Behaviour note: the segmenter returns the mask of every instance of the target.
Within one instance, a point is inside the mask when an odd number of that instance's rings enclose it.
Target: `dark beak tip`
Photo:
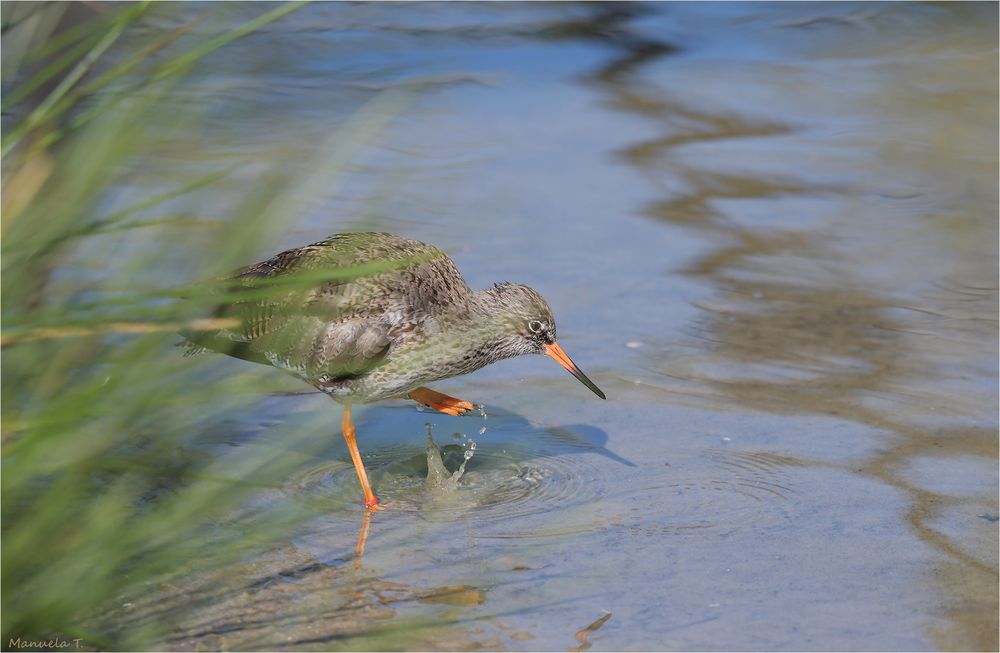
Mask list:
[[[587,377],[577,370],[579,373],[578,379],[596,395],[603,400],[607,400],[605,393],[601,390]]]

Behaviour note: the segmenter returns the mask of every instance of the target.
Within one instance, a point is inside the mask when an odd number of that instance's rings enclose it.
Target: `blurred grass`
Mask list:
[[[221,566],[281,540],[307,513],[258,514],[246,508],[248,499],[275,487],[336,434],[334,412],[270,438],[266,456],[255,446],[218,458],[210,447],[220,423],[237,424],[262,394],[259,369],[243,364],[237,373],[220,373],[219,356],[181,357],[176,329],[198,323],[220,299],[218,286],[190,282],[214,277],[272,251],[268,244],[308,205],[327,192],[353,155],[399,110],[403,97],[381,93],[332,135],[308,178],[294,178],[276,164],[263,172],[225,221],[201,217],[198,204],[241,165],[193,172],[186,182],[111,212],[118,187],[131,176],[131,162],[149,144],[200,127],[206,108],[171,104],[171,91],[184,84],[206,55],[295,11],[301,4],[262,5],[260,16],[229,32],[197,38],[187,33],[197,19],[152,38],[128,38],[157,7],[144,3],[103,6],[105,12],[61,28],[64,3],[4,3],[4,35],[5,79],[3,152],[2,295],[2,639],[83,638],[85,646],[108,649],[149,648],[171,625],[151,622],[129,630],[101,618],[123,598],[169,579]],[[278,286],[254,292],[288,291]]]

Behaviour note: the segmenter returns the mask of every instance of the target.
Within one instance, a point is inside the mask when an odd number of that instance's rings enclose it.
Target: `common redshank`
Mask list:
[[[193,351],[214,350],[235,357],[280,368],[309,383],[344,406],[341,428],[364,494],[364,504],[371,509],[379,508],[359,452],[351,411],[351,404],[406,397],[451,416],[474,410],[474,404],[424,387],[426,383],[471,372],[499,360],[525,354],[548,354],[603,400],[606,395],[578,368],[556,341],[556,324],[547,302],[528,286],[503,282],[481,291],[472,291],[450,257],[432,245],[383,233],[347,233],[284,252],[240,270],[229,277],[234,292],[245,294],[217,308],[215,317],[230,318],[230,329],[185,334]]]

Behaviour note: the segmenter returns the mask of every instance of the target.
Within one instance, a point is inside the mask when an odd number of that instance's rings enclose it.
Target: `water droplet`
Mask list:
[[[417,404],[416,409],[419,412],[425,412],[426,408],[425,406],[421,404]]]
[[[628,348],[634,349],[642,347],[645,344],[641,342],[632,340],[634,341],[629,341],[624,344]]]
[[[485,428],[487,427],[483,426],[478,430],[479,435],[483,435],[485,434],[487,429]]]

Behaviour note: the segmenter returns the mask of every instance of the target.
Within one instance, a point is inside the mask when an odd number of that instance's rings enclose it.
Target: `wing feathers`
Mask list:
[[[292,285],[271,295],[221,304],[216,310],[217,316],[240,317],[240,326],[230,331],[182,335],[196,345],[255,362],[273,365],[313,380],[322,377],[327,381],[363,375],[385,359],[393,342],[391,335],[411,332],[417,322],[434,313],[445,303],[470,292],[449,257],[430,245],[385,234],[341,234],[318,243],[282,252],[268,259],[235,271],[231,276],[237,292],[269,287],[254,281],[286,276]],[[295,288],[295,274],[311,276],[328,271],[350,271],[374,267],[371,274],[319,281]]]

